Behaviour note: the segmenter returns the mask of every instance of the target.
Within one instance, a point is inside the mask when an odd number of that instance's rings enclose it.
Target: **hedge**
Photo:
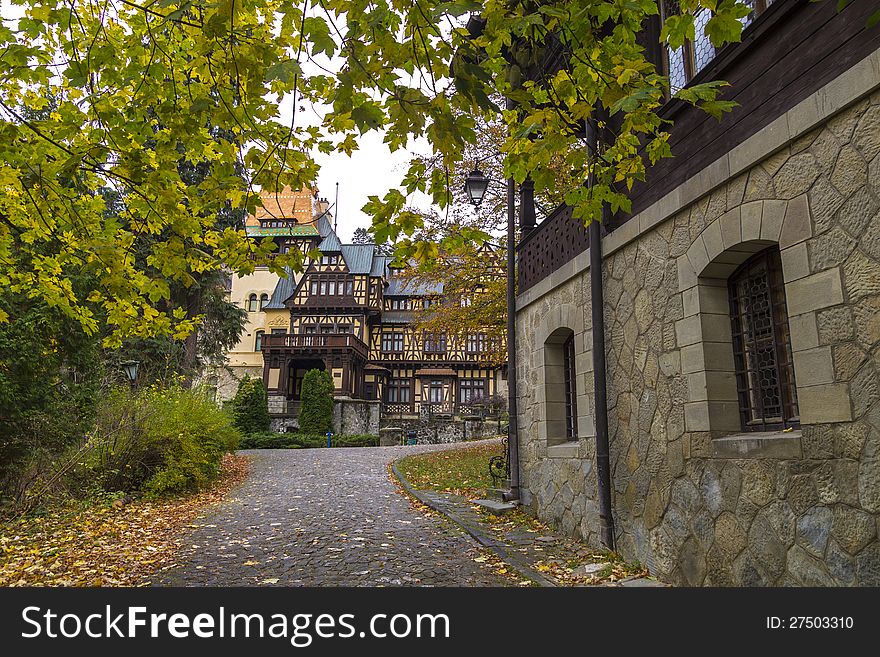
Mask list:
[[[240,449],[283,449],[318,448],[327,446],[327,435],[321,435],[294,433],[256,433],[244,437],[240,442]],[[332,447],[362,447],[379,446],[379,436],[364,434],[362,435],[352,435],[332,436],[331,441]]]

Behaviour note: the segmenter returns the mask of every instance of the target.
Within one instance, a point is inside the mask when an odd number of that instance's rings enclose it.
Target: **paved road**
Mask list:
[[[249,479],[203,519],[188,533],[178,565],[164,572],[155,582],[160,585],[225,586],[277,585],[282,586],[390,586],[401,585],[478,586],[505,585],[505,581],[473,558],[481,556],[476,543],[456,525],[439,516],[428,516],[412,508],[408,498],[400,494],[388,478],[387,464],[402,455],[436,449],[441,446],[412,446],[408,447],[265,450],[247,452],[253,457]]]

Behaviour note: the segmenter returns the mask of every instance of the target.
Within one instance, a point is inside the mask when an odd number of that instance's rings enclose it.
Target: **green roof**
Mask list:
[[[309,225],[295,225],[282,227],[266,228],[259,226],[246,226],[246,232],[247,236],[321,236],[315,225],[307,224]]]

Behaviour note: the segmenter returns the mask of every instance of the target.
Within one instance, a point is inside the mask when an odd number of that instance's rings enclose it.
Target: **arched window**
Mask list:
[[[259,310],[262,311],[269,301],[269,295],[266,293],[260,294]]]
[[[264,333],[263,329],[255,332],[255,341],[254,352],[260,352],[262,348],[262,345]]]
[[[780,252],[774,245],[749,258],[729,278],[729,295],[731,311],[732,335],[737,392],[742,429],[746,431],[763,431],[787,428],[799,425],[799,417]]]
[[[257,312],[258,308],[258,303],[257,294],[253,293],[249,295],[248,304],[248,309],[247,307],[248,312]]]

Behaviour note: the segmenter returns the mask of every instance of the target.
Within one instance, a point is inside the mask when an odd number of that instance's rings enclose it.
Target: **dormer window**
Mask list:
[[[320,260],[320,264],[325,265],[334,265],[339,264],[339,260],[340,256],[338,255],[322,255]]]

